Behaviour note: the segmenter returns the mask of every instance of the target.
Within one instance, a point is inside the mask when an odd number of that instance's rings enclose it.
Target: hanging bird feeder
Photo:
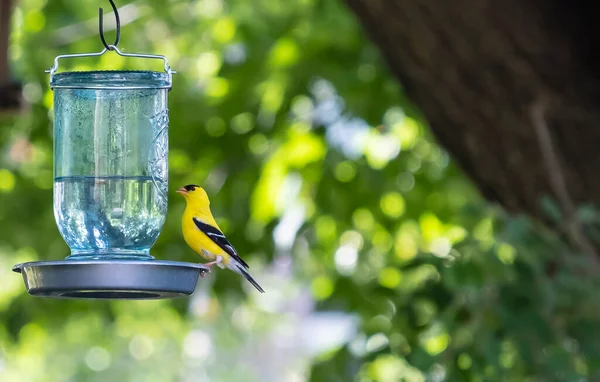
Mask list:
[[[60,298],[152,299],[190,295],[194,290],[199,276],[209,269],[199,264],[155,260],[150,254],[150,249],[160,234],[167,214],[168,172],[168,119],[167,96],[172,84],[172,71],[165,56],[123,53],[117,47],[120,37],[120,24],[117,9],[111,0],[116,19],[116,40],[111,46],[106,43],[102,28],[102,9],[100,9],[100,36],[105,47],[101,52],[57,56],[50,71],[50,85],[54,92],[54,214],[59,231],[71,250],[71,255],[62,261],[32,262],[15,265],[13,270],[22,274],[27,290],[31,295]],[[100,56],[110,51],[126,57],[163,60],[164,72],[142,71],[121,71],[57,72],[60,59]]]

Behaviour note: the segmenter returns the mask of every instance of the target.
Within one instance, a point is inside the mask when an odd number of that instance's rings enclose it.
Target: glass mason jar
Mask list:
[[[65,72],[53,75],[50,84],[54,92],[54,216],[60,232],[72,252],[68,259],[76,260],[125,259],[152,259],[148,251],[158,238],[166,217],[168,181],[168,120],[167,95],[172,83],[167,73],[144,71],[93,71],[89,72]]]

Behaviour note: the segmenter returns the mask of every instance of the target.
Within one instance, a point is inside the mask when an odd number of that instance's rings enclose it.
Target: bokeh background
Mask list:
[[[52,200],[52,95],[45,72],[58,54],[101,51],[97,27],[98,5],[104,8],[108,39],[112,39],[115,24],[108,2],[18,0],[11,11],[9,53],[12,76],[22,83],[23,109],[0,114],[0,380],[7,382],[50,381],[264,381],[269,382],[336,381],[594,381],[600,369],[600,334],[597,281],[578,272],[586,267],[585,258],[562,255],[574,252],[558,233],[525,216],[514,216],[485,201],[432,136],[421,112],[410,101],[349,9],[342,2],[319,0],[169,0],[140,0],[119,4],[122,23],[121,50],[166,55],[177,72],[170,96],[169,215],[152,253],[158,259],[199,261],[183,241],[179,225],[185,202],[173,191],[188,183],[203,184],[212,198],[213,214],[268,293],[261,295],[234,273],[217,270],[200,282],[192,298],[160,301],[66,301],[28,297],[20,276],[11,272],[12,265],[26,261],[63,259],[69,252],[54,223]],[[160,71],[160,64],[106,54],[99,58],[61,61],[61,70],[149,68]],[[550,200],[543,202],[548,221],[561,220],[560,212]],[[588,221],[597,222],[594,210],[582,210]]]

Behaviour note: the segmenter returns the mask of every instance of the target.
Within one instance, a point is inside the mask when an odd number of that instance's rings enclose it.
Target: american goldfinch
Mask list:
[[[183,195],[186,201],[186,208],[183,215],[182,224],[182,228],[184,239],[191,248],[202,257],[211,262],[203,264],[209,267],[216,265],[222,269],[227,268],[237,273],[242,275],[261,293],[266,292],[248,272],[249,265],[238,255],[236,250],[227,239],[215,221],[210,210],[210,202],[207,193],[202,187],[195,185],[187,185],[177,190],[179,194]]]

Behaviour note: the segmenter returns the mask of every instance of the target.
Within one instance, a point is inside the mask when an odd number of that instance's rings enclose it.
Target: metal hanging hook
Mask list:
[[[120,40],[120,19],[117,8],[113,0],[109,0],[114,12],[116,21],[116,38],[114,44],[108,44],[104,36],[103,25],[103,9],[99,7],[99,32],[104,48],[101,52],[93,53],[84,53],[60,55],[55,57],[53,66],[45,72],[50,74],[50,83],[53,84],[53,77],[58,69],[59,67],[59,60],[62,59],[84,57],[94,57],[101,56],[108,51],[113,51],[120,56],[125,57],[156,59],[161,59],[164,63],[164,70],[168,76],[167,78],[168,82],[167,86],[170,90],[172,81],[172,74],[176,73],[169,65],[167,58],[165,56],[159,55],[132,53],[123,53],[117,46]],[[60,87],[60,85],[52,85],[54,89]],[[130,87],[127,89],[137,89],[134,87]],[[102,87],[94,87],[98,89],[102,89]],[[120,89],[126,89],[126,87],[120,87]]]
[[[110,3],[113,9],[116,21],[116,36],[114,44],[110,45],[106,42],[104,35],[103,26],[103,9],[99,7],[99,31],[100,37],[104,46],[108,50],[114,50],[117,46],[120,40],[120,19],[117,8],[113,0],[109,0]]]

